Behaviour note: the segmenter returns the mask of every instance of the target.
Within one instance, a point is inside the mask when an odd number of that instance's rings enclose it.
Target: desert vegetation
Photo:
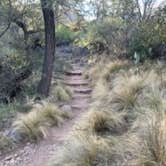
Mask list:
[[[0,162],[0,166],[21,166],[26,165],[33,166],[44,165],[57,166],[151,166],[166,166],[166,148],[165,144],[166,138],[166,4],[164,0],[65,0],[0,0],[0,7]]]
[[[164,160],[165,152],[164,144],[165,140],[165,103],[165,88],[164,84],[165,72],[165,67],[163,63],[157,64],[159,63],[153,64],[157,67],[147,67],[146,70],[142,70],[147,64],[142,64],[138,66],[128,64],[118,60],[112,60],[114,61],[104,64],[103,74],[98,72],[98,77],[91,75],[92,82],[96,82],[92,95],[93,101],[88,111],[78,124],[76,124],[67,142],[62,150],[60,150],[60,157],[55,158],[55,163],[51,165],[65,164],[72,165],[116,165],[120,164],[129,165],[164,165],[166,161]],[[95,63],[85,74],[90,73],[98,68],[98,64]],[[119,64],[129,66],[121,69]],[[158,67],[160,68],[162,76],[158,74]],[[105,78],[105,73],[107,73],[107,78]]]

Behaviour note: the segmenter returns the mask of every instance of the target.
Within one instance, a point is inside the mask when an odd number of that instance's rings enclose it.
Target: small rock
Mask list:
[[[8,161],[12,159],[12,156],[7,156],[5,159],[5,161]]]
[[[71,106],[69,105],[64,105],[61,107],[62,111],[67,112],[71,112],[72,110]]]
[[[18,156],[18,154],[15,154],[14,157],[17,158]]]
[[[27,146],[30,146],[32,144],[29,142],[28,141]]]
[[[15,163],[15,159],[12,158],[10,161],[10,164],[13,165]]]

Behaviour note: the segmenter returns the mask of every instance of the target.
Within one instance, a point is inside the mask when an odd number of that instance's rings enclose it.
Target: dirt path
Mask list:
[[[37,144],[32,144],[28,143],[25,147],[16,151],[15,153],[11,154],[0,161],[0,166],[46,166],[49,159],[56,155],[56,151],[62,146],[65,140],[69,134],[72,130],[73,125],[80,119],[87,109],[89,103],[91,90],[87,81],[82,76],[82,70],[79,64],[73,64],[73,70],[65,72],[64,84],[71,87],[73,89],[74,93],[72,101],[71,100],[70,105],[72,109],[73,118],[72,119],[65,122],[62,127],[56,128],[56,127],[49,130],[48,135],[48,137],[39,143]]]

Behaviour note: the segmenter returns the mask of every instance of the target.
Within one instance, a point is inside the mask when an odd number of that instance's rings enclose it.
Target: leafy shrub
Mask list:
[[[87,26],[87,32],[85,35],[81,35],[80,40],[79,42],[85,46],[87,46],[93,51],[101,53],[106,50],[106,51],[110,53],[110,52],[114,55],[118,55],[122,54],[124,50],[123,49],[122,42],[124,41],[123,38],[122,34],[123,30],[123,20],[122,20],[118,18],[114,18],[110,17],[111,18],[107,18],[102,22],[95,22],[95,21],[91,23]]]
[[[73,32],[67,27],[63,25],[59,24],[56,28],[56,37],[58,42],[59,42],[63,41],[61,42],[65,41],[72,42],[74,40],[75,36],[74,32]]]

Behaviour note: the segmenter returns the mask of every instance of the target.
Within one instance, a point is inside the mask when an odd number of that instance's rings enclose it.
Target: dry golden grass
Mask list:
[[[104,79],[102,80],[105,81],[109,79],[109,77],[112,73],[116,73],[117,72],[121,69],[126,69],[124,68],[128,67],[129,63],[128,61],[124,61],[116,60],[113,61],[108,63],[108,61],[101,60],[101,61],[94,63],[91,67],[86,70],[84,74],[85,76],[85,78],[90,78],[92,82],[92,85],[95,85],[96,81],[100,79]]]
[[[111,62],[105,65],[105,67],[101,75],[101,77],[107,80],[109,79],[110,74],[117,72],[121,69],[126,69],[124,68],[128,67],[129,63],[128,61],[123,61],[117,60],[112,62]]]
[[[71,137],[69,142],[66,143],[64,147],[59,153],[61,155],[58,155],[56,160],[54,161],[52,165],[55,166],[63,165],[70,166],[90,166],[100,164],[98,163],[106,164],[107,162],[105,159],[101,160],[102,157],[105,156],[109,155],[110,142],[108,142],[104,139],[96,137],[97,136],[80,137],[79,138],[77,134],[77,137]]]
[[[151,158],[149,158],[149,161],[161,165],[166,165],[166,130],[166,116],[165,112],[160,112],[153,114],[150,118],[148,122],[148,128],[145,139],[145,154],[150,154]]]
[[[104,79],[99,79],[96,84],[93,90],[92,94],[92,98],[95,99],[99,99],[105,96],[106,94],[107,96],[107,94],[109,90],[109,89],[108,85]]]
[[[151,66],[149,63],[147,66],[141,65],[137,67],[132,66],[131,70],[126,71],[126,68],[123,72],[123,67],[128,66],[120,61],[116,61],[105,64],[102,62],[97,64],[97,66],[91,67],[89,73],[93,81],[94,86],[93,95],[94,102],[88,112],[74,128],[71,137],[69,137],[64,149],[60,153],[61,155],[58,159],[55,165],[83,166],[102,165],[115,165],[138,166],[166,166],[166,148],[165,144],[166,140],[166,89],[165,82],[166,78],[165,69],[162,68],[162,73],[157,63],[151,70]],[[112,79],[107,80],[110,75]]]
[[[130,152],[134,154],[135,158],[134,156],[131,161],[132,164],[137,166],[148,165],[161,166],[165,166],[166,162],[166,148],[165,144],[166,138],[166,115],[165,111],[160,110],[160,112],[155,112],[155,110],[150,110],[146,109],[147,112],[143,116],[137,123],[137,129],[135,133],[135,138],[133,139],[130,138],[131,142],[131,143],[126,145],[131,147],[135,144],[135,151],[132,150],[134,149],[130,149]],[[136,142],[136,138],[139,141]]]
[[[13,124],[14,130],[15,130],[21,134],[26,137],[27,136],[29,140],[37,140],[39,139],[47,136],[47,130],[49,126],[58,126],[62,124],[65,118],[69,118],[70,117],[69,113],[65,112],[61,110],[56,106],[50,103],[48,103],[44,102],[42,106],[35,109],[32,109],[32,111],[26,114],[22,114],[22,115],[19,114],[17,118]]]
[[[92,85],[95,85],[95,81],[99,79],[98,78],[101,76],[99,74],[102,70],[102,64],[98,62],[99,63],[97,63],[89,68],[84,72],[84,77],[90,79],[92,83]]]
[[[61,101],[67,101],[71,99],[73,94],[72,90],[69,88],[60,84],[56,85],[56,86],[52,88],[51,92],[52,96],[56,99],[54,100]]]
[[[89,166],[96,165],[100,163],[105,165],[108,164],[107,158],[111,155],[112,151],[111,149],[114,144],[114,141],[112,141],[109,136],[109,140],[106,133],[109,132],[114,136],[118,135],[125,130],[126,130],[126,127],[124,118],[125,114],[121,113],[111,112],[113,111],[95,110],[98,108],[92,109],[94,110],[90,110],[81,120],[78,124],[76,124],[64,147],[58,154],[52,165],[56,166],[60,165],[83,166]],[[103,137],[104,134],[107,137]]]
[[[27,136],[29,140],[37,140],[42,137],[46,137],[47,133],[46,126],[41,123],[41,118],[39,113],[35,110],[36,111],[31,111],[30,113],[22,115],[18,115],[18,117],[14,123],[13,125],[14,129],[15,130],[25,137],[26,138]]]
[[[141,76],[137,75],[128,76],[127,74],[120,76],[114,80],[113,85],[114,85],[112,90],[111,97],[111,104],[114,105],[114,109],[118,110],[117,111],[133,109],[137,103],[137,98],[144,86],[144,80]]]
[[[124,116],[125,118],[125,113],[120,113],[112,112],[111,110],[105,111],[107,110],[97,110],[97,108],[94,108],[88,112],[79,123],[80,124],[76,124],[74,131],[76,136],[77,132],[78,133],[82,132],[82,134],[91,135],[91,134],[100,135],[105,133],[110,132],[115,135],[127,129],[127,125],[125,123]]]

